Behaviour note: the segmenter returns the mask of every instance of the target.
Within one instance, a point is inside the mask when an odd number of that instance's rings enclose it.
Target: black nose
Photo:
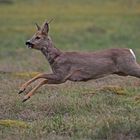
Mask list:
[[[28,48],[33,48],[33,43],[30,42],[30,40],[27,40],[26,43],[25,43]]]
[[[32,44],[28,39],[28,42],[27,40],[25,44],[28,45],[32,45]]]

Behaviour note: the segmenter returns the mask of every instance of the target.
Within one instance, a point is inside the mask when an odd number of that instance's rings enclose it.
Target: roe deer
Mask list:
[[[26,42],[26,45],[30,48],[36,49],[41,51],[48,61],[52,69],[52,73],[48,74],[46,73],[40,74],[36,76],[21,86],[19,93],[19,94],[25,91],[26,87],[30,85],[30,84],[38,79],[42,78],[42,81],[34,88],[27,94],[25,96],[23,100],[23,102],[24,102],[30,98],[35,92],[38,88],[45,84],[59,84],[63,83],[68,80],[73,81],[88,81],[88,80],[100,78],[110,74],[115,74],[123,76],[127,76],[128,75],[140,78],[140,67],[136,61],[135,53],[131,50],[133,49],[123,48],[116,48],[108,49],[101,51],[93,52],[89,53],[75,52],[63,52],[56,48],[55,48],[53,43],[49,35],[48,36],[49,28],[49,24],[50,23],[46,22],[40,28],[40,26],[36,24],[38,29],[31,39]]]

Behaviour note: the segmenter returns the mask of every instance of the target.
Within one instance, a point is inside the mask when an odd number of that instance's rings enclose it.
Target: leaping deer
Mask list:
[[[38,79],[42,79],[42,81],[34,88],[27,94],[24,97],[23,102],[24,102],[30,98],[35,92],[35,91],[43,85],[48,84],[60,84],[65,82],[68,80],[77,82],[78,81],[88,81],[88,80],[100,78],[111,74],[115,74],[123,76],[127,76],[128,75],[140,78],[140,67],[138,63],[136,62],[136,58],[134,53],[132,49],[124,48],[123,49],[119,48],[106,49],[106,50],[88,53],[76,52],[63,52],[56,48],[54,46],[53,42],[50,37],[48,33],[49,31],[49,23],[46,21],[40,28],[40,26],[36,24],[37,26],[37,31],[30,40],[27,41],[26,44],[29,48],[36,49],[42,52],[45,56],[49,63],[52,69],[52,73],[48,74],[46,73],[40,74],[36,76],[22,85],[20,89],[19,94],[26,90],[27,86],[31,85],[30,84]]]

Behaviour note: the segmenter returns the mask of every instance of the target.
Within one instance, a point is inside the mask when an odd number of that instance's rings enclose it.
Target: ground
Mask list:
[[[22,104],[23,95],[17,95],[20,85],[35,75],[40,72],[51,72],[50,68],[45,58],[40,52],[26,48],[25,41],[31,37],[36,30],[34,24],[36,21],[41,25],[44,20],[54,18],[53,22],[50,25],[50,34],[55,44],[55,46],[63,51],[92,51],[110,48],[125,48],[125,47],[133,49],[137,57],[137,61],[140,62],[140,51],[139,47],[140,41],[140,4],[139,0],[120,0],[116,1],[112,0],[73,0],[69,1],[61,0],[56,1],[54,0],[39,0],[41,1],[33,0],[28,1],[14,0],[8,0],[12,2],[4,2],[0,3],[0,139],[7,140],[20,140],[18,139],[28,140],[33,139],[38,140],[42,139],[43,140],[97,140],[140,140],[140,81],[138,78],[130,77],[124,77],[113,75],[103,78],[86,82],[73,83],[69,81],[60,85],[47,85],[38,90],[34,96],[28,101]],[[36,83],[35,83],[26,91],[28,92]]]

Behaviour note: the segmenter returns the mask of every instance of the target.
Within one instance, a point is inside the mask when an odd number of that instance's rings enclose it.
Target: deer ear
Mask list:
[[[40,30],[41,29],[39,25],[36,23],[35,24],[37,28],[37,30]]]
[[[47,35],[49,31],[49,25],[47,21],[43,24],[42,29],[42,33]]]

